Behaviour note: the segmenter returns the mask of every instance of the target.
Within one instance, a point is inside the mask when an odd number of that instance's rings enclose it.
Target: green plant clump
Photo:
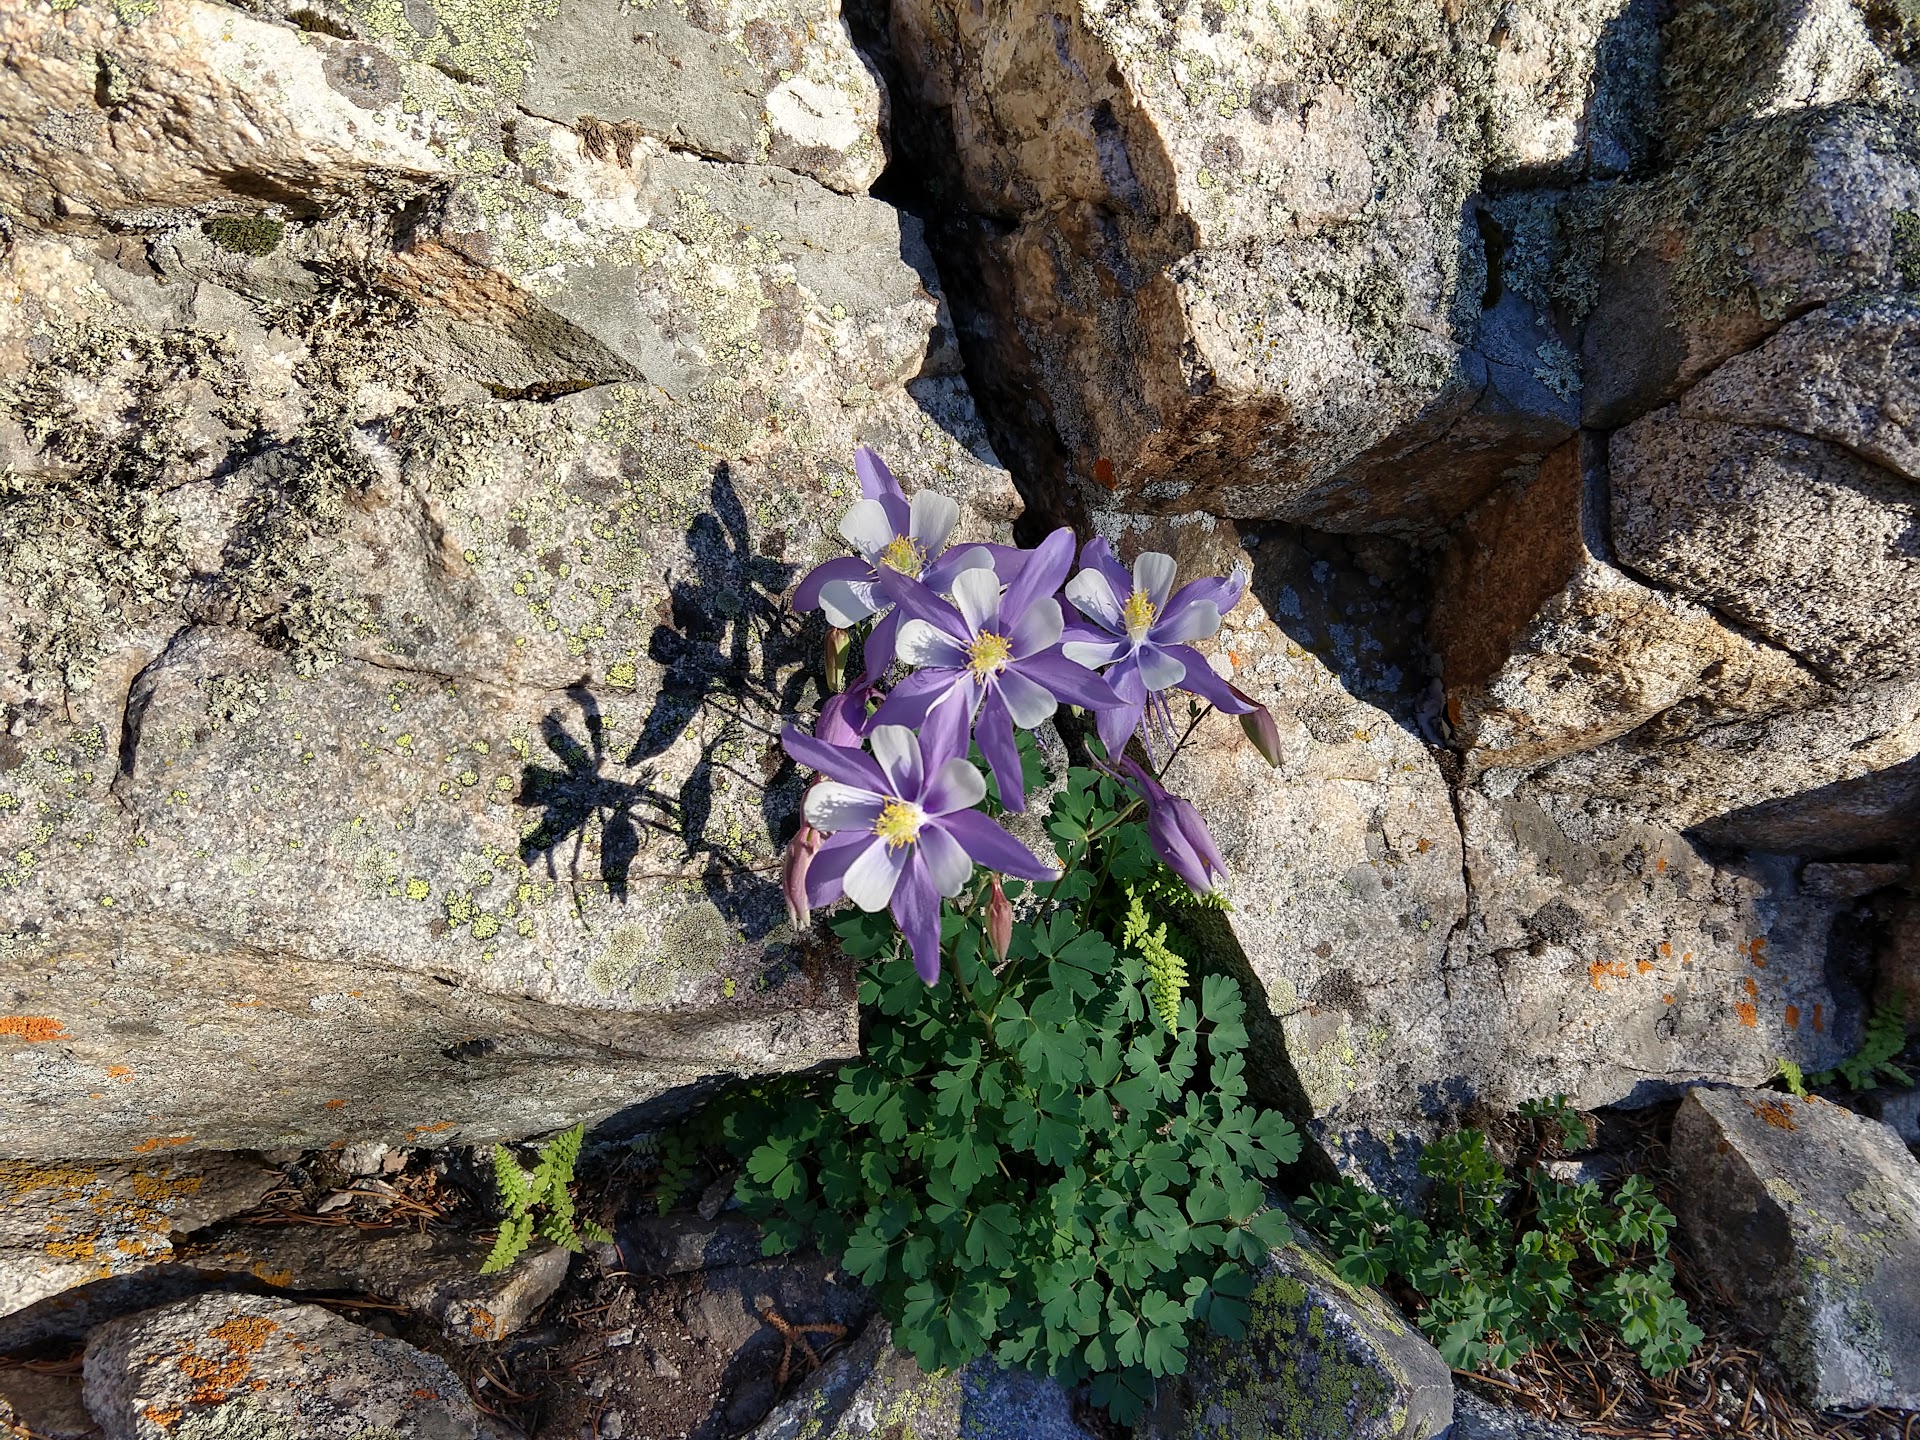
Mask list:
[[[1876,1007],[1869,1018],[1860,1051],[1834,1068],[1809,1077],[1813,1086],[1832,1086],[1843,1080],[1853,1091],[1873,1089],[1884,1080],[1910,1087],[1915,1083],[1911,1074],[1893,1062],[1906,1047],[1905,1023],[1906,999],[1903,991],[1895,990],[1889,1003]]]
[[[282,243],[285,231],[284,222],[265,216],[224,215],[212,217],[202,222],[202,230],[216,246],[233,253],[259,257],[273,253]]]
[[[1594,1181],[1569,1186],[1550,1177],[1538,1162],[1549,1152],[1584,1148],[1586,1127],[1562,1097],[1521,1107],[1534,1136],[1532,1161],[1517,1171],[1498,1161],[1481,1130],[1466,1128],[1427,1147],[1418,1168],[1436,1183],[1426,1218],[1418,1219],[1352,1181],[1315,1185],[1299,1207],[1301,1218],[1334,1246],[1339,1273],[1352,1283],[1380,1285],[1391,1279],[1419,1296],[1418,1322],[1452,1367],[1476,1370],[1507,1368],[1542,1345],[1580,1346],[1589,1325],[1612,1329],[1635,1351],[1647,1373],[1659,1377],[1683,1365],[1703,1337],[1674,1288],[1666,1241],[1675,1219],[1642,1176],[1630,1176],[1608,1200]]]
[[[576,1220],[570,1188],[584,1137],[584,1124],[578,1124],[539,1147],[534,1170],[525,1171],[505,1145],[495,1145],[492,1156],[500,1199],[507,1211],[494,1245],[481,1267],[481,1273],[496,1273],[510,1267],[526,1249],[536,1234],[568,1250],[580,1252],[584,1240],[608,1242],[612,1234],[590,1220]]]
[[[899,1341],[928,1369],[956,1366],[985,1354],[1075,1383],[1091,1379],[1093,1398],[1124,1420],[1138,1413],[1159,1377],[1184,1371],[1192,1322],[1237,1339],[1247,1320],[1251,1272],[1291,1231],[1261,1182],[1298,1155],[1299,1136],[1285,1118],[1247,1103],[1244,1002],[1234,980],[1214,974],[1187,988],[1180,911],[1199,903],[1158,862],[1126,789],[1091,770],[1072,770],[1047,822],[1062,851],[1065,876],[1039,896],[1010,881],[1007,896],[1030,904],[1001,961],[988,945],[985,886],[943,919],[943,974],[931,988],[918,979],[887,916],[853,912],[832,926],[863,971],[864,1059],[829,1078],[782,1082],[712,1108],[703,1119],[745,1165],[736,1190],[776,1253],[812,1239],[875,1291]],[[689,1178],[684,1142],[662,1153],[674,1188]]]

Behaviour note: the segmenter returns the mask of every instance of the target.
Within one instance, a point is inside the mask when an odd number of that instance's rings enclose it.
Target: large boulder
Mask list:
[[[963,504],[962,536],[1002,539],[1019,505],[973,414],[916,227],[858,190],[877,159],[877,100],[836,16],[786,28],[750,19],[648,32],[716,62],[720,33],[799,47],[764,73],[852,85],[868,148],[685,152],[658,117],[621,112],[617,71],[580,54],[564,85],[552,77],[577,40],[475,34],[412,12],[405,44],[366,19],[352,41],[189,0],[167,0],[145,19],[83,6],[44,29],[7,21],[8,76],[46,72],[50,96],[90,107],[118,168],[47,151],[26,101],[0,108],[15,184],[37,175],[66,197],[25,216],[2,263],[17,303],[0,322],[0,753],[0,1047],[6,1154],[130,1156],[160,1149],[492,1141],[640,1107],[685,1106],[717,1078],[812,1065],[853,1052],[854,996],[843,972],[788,931],[775,874],[800,782],[775,740],[783,719],[818,700],[818,632],[782,605],[797,576],[832,552],[857,440],[876,444],[912,488],[934,483]],[[500,128],[514,93],[492,82],[523,61],[524,87],[574,97]],[[132,88],[68,93],[71,68],[94,54]],[[394,116],[354,89],[393,86]],[[213,74],[247,93],[222,113]],[[228,151],[201,136],[229,122]]]
[[[489,1440],[492,1432],[472,1403],[460,1379],[442,1360],[313,1306],[249,1295],[209,1295],[129,1316],[99,1328],[88,1340],[85,1361],[85,1403],[108,1440],[166,1440],[181,1434],[248,1436],[250,1440],[362,1440],[371,1432],[419,1440]]]
[[[1620,172],[1640,150],[1656,40],[1650,10],[1438,2],[1225,7],[1209,3],[1042,6],[1011,0],[976,6],[916,0],[892,6],[892,45],[907,88],[953,172],[944,198],[987,219],[952,231],[952,247],[988,275],[994,308],[980,328],[981,355],[1006,376],[1002,410],[1048,436],[1033,447],[1052,481],[1078,483],[1078,501],[1412,533],[1446,523],[1514,469],[1528,467],[1572,430],[1579,379],[1570,349],[1540,304],[1497,281],[1500,223],[1468,199],[1489,178],[1563,179]]]
[[[1703,1266],[1771,1341],[1773,1353],[1809,1401],[1820,1408],[1920,1409],[1920,1165],[1888,1127],[1825,1101],[1772,1093],[1703,1088],[1691,1091],[1676,1116],[1671,1148],[1677,1213]]]

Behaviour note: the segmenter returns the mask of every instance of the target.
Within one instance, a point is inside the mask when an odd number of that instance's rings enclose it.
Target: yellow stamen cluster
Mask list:
[[[921,576],[927,557],[925,547],[910,536],[902,535],[894,538],[884,549],[881,556],[882,563],[897,572],[916,579]]]
[[[1157,611],[1147,592],[1141,589],[1134,589],[1122,607],[1123,618],[1130,636],[1137,637],[1144,634],[1152,625],[1156,617]]]
[[[873,833],[893,849],[915,842],[925,817],[918,807],[898,800],[888,800],[873,825]]]
[[[971,670],[975,677],[983,681],[1005,669],[1011,660],[1011,642],[1007,637],[989,632],[982,632],[974,639],[967,652]]]

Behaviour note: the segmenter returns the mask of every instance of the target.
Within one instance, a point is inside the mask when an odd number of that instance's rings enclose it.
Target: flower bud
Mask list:
[[[823,663],[827,690],[837,693],[844,689],[846,680],[846,664],[851,646],[851,633],[847,630],[838,626],[829,628],[824,642]]]
[[[1282,762],[1281,742],[1277,726],[1267,708],[1254,701],[1237,687],[1229,684],[1227,688],[1240,700],[1253,708],[1239,716],[1241,727],[1249,740],[1270,765],[1277,768]]]
[[[789,921],[797,932],[804,930],[810,925],[811,917],[807,894],[807,876],[811,860],[820,847],[822,834],[804,822],[788,847],[783,860],[782,887]]]
[[[1004,963],[1009,951],[1012,935],[1013,914],[1011,905],[1003,891],[1000,877],[997,873],[990,876],[991,891],[985,922],[986,934],[998,962]]]
[[[860,728],[866,717],[866,702],[870,688],[863,684],[830,698],[822,707],[815,729],[815,736],[826,743],[842,748],[859,749],[864,743]]]

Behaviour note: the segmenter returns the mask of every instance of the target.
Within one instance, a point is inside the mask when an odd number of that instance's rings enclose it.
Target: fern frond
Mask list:
[[[1182,994],[1188,981],[1187,961],[1168,945],[1165,921],[1155,926],[1135,889],[1130,884],[1127,888],[1128,910],[1123,922],[1123,941],[1140,955],[1144,965],[1148,999],[1158,1019],[1169,1034],[1177,1034]]]
[[[549,1201],[556,1191],[563,1192],[572,1181],[584,1136],[584,1124],[580,1123],[557,1135],[540,1149],[538,1161],[531,1184],[536,1198]]]
[[[492,1248],[480,1269],[481,1274],[497,1273],[510,1267],[526,1249],[532,1238],[533,1222],[527,1215],[512,1216],[502,1224]]]
[[[524,1215],[535,1203],[535,1194],[528,1175],[504,1145],[495,1145],[492,1154],[496,1182],[502,1202],[510,1215],[516,1217]]]
[[[579,1222],[579,1233],[588,1241],[598,1244],[613,1243],[614,1236],[610,1230],[591,1220],[584,1219]]]

